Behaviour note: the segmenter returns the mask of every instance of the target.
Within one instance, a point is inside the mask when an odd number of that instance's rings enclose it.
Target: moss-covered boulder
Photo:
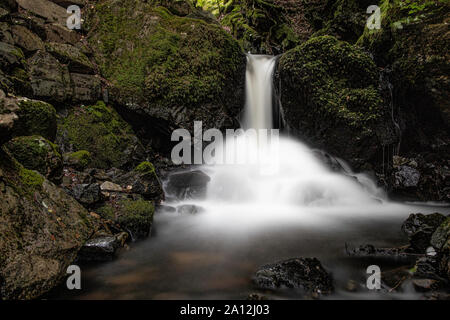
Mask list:
[[[450,70],[450,34],[448,26],[450,19],[450,2],[445,0],[435,0],[431,1],[421,0],[416,1],[404,0],[383,0],[380,5],[382,13],[382,24],[379,30],[372,30],[366,29],[357,43],[373,53],[375,60],[379,66],[392,70],[390,80],[392,82],[395,106],[402,124],[402,153],[413,155],[423,151],[440,152],[444,158],[450,151],[449,147],[450,109],[449,99],[450,85],[448,77]]]
[[[358,168],[368,163],[381,164],[383,160],[382,153],[383,147],[394,143],[396,139],[392,123],[386,115],[385,105],[378,90],[379,76],[376,66],[368,55],[346,42],[340,41],[330,36],[321,36],[310,40],[294,49],[289,51],[280,58],[277,72],[281,93],[281,101],[286,126],[294,135],[349,161]]]
[[[5,145],[6,148],[16,160],[26,168],[29,169],[38,171],[48,179],[54,181],[60,181],[62,174],[62,157],[58,146],[44,138],[40,136],[27,136],[23,137],[18,137],[13,139],[6,144]]]
[[[90,164],[92,160],[92,157],[90,152],[85,150],[81,150],[79,151],[67,153],[63,155],[64,163],[66,165],[70,167],[73,167],[77,169],[82,170],[86,169]]]
[[[150,233],[153,222],[154,207],[151,202],[140,199],[136,200],[128,199],[123,199],[121,200],[108,202],[106,205],[97,210],[97,211],[103,218],[114,221],[122,228],[130,234],[132,240],[136,240],[146,238]]]
[[[18,123],[15,129],[15,136],[24,136],[39,135],[49,140],[54,141],[56,134],[57,126],[56,115],[56,111],[52,105],[42,101],[32,100],[22,98],[18,100],[19,110],[16,112],[19,117]]]
[[[91,224],[88,218],[88,212],[72,198],[64,192],[35,171],[26,169],[4,153],[0,152],[0,295],[0,299],[33,299],[41,296],[49,291],[59,284],[66,275],[67,267],[74,262],[78,251],[91,234]]]
[[[90,29],[88,40],[94,51],[94,56],[103,76],[110,82],[109,99],[124,109],[129,118],[143,124],[144,129],[152,129],[169,136],[174,128],[184,127],[193,130],[193,120],[203,121],[204,128],[222,128],[238,126],[235,120],[243,105],[246,60],[237,42],[217,24],[210,24],[201,19],[177,16],[163,6],[159,6],[152,1],[128,0],[121,1],[107,0],[94,5],[87,17],[87,25]],[[140,115],[132,118],[133,113]]]
[[[58,144],[61,145],[64,152],[75,152],[84,150],[89,152],[91,156],[90,166],[97,168],[133,168],[141,161],[144,154],[143,148],[129,124],[126,123],[112,107],[106,106],[103,102],[99,102],[95,105],[78,107],[70,110],[67,116],[60,120],[58,134]]]

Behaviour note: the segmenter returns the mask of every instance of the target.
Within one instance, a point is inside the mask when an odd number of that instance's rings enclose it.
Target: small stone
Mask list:
[[[101,183],[100,189],[103,191],[118,192],[122,192],[123,190],[124,189],[120,186],[111,182],[107,181],[102,184]]]

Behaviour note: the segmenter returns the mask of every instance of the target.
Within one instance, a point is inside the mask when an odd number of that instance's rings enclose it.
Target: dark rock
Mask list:
[[[440,225],[444,222],[446,218],[442,214],[436,213],[426,215],[418,213],[419,214],[411,214],[408,218],[402,225],[402,230],[408,237],[410,244],[410,248],[416,252],[421,253],[425,253],[426,249],[430,246],[430,242],[433,234]]]
[[[211,180],[210,177],[201,171],[197,170],[193,171],[179,173],[175,173],[170,175],[166,187],[165,185],[165,190],[169,195],[173,195],[179,199],[183,200],[186,199],[192,199],[201,198],[205,196],[208,182]]]
[[[395,178],[394,187],[401,188],[417,187],[419,183],[420,177],[420,173],[417,169],[407,166],[400,166],[394,175]]]
[[[31,84],[34,96],[51,101],[62,102],[68,99],[72,95],[72,91],[69,71],[67,67],[60,64],[57,59],[50,54],[44,51],[39,51],[30,58],[27,61],[30,70]]]
[[[86,242],[83,246],[78,254],[78,260],[82,262],[90,262],[109,261],[113,260],[116,251],[121,245],[120,241],[114,236],[106,236],[108,237],[103,237],[92,239]]]
[[[31,12],[36,15],[46,19],[49,22],[56,22],[65,26],[66,20],[69,16],[64,8],[55,4],[55,3],[45,0],[16,0],[19,6],[26,10]]]
[[[15,99],[7,98],[4,92],[0,88],[0,145],[7,141],[11,139],[14,130],[14,126],[15,126],[19,118],[16,113],[19,109],[18,103]]]
[[[199,213],[204,212],[204,209],[200,207],[199,206],[186,204],[187,205],[182,205],[177,207],[176,209],[178,213],[183,214],[189,214],[193,215]]]
[[[52,289],[65,277],[67,268],[75,259],[78,251],[88,238],[92,231],[88,213],[81,205],[63,191],[34,171],[28,170],[7,157],[4,153],[0,152],[0,181],[1,187],[0,197],[0,277],[2,284],[0,288],[0,299],[10,300],[21,299],[33,299],[38,298]]]
[[[382,146],[394,145],[399,140],[389,116],[389,111],[378,90],[379,78],[377,67],[369,56],[361,50],[347,43],[330,36],[322,36],[313,38],[299,46],[283,54],[279,61],[274,82],[280,84],[279,91],[286,129],[293,135],[350,163],[353,168],[368,170],[382,167]]]
[[[447,217],[432,235],[430,243],[434,247],[438,250],[442,252],[450,253],[450,217]]]
[[[90,102],[94,103],[102,98],[102,89],[101,82],[99,78],[95,76],[75,73],[71,73],[70,76],[72,81],[73,87],[73,100],[83,102]]]
[[[16,46],[20,47],[26,53],[30,53],[34,52],[38,50],[44,50],[44,45],[42,40],[28,29],[20,25],[14,25],[10,27],[13,40]]]
[[[437,288],[437,281],[432,279],[413,279],[412,282],[416,290],[421,292],[425,292],[429,291],[434,290]]]
[[[22,65],[23,60],[22,59],[24,58],[23,54],[20,49],[17,48],[10,44],[4,42],[0,42],[0,66],[2,70],[6,70],[11,69],[14,67]]]
[[[94,74],[94,66],[80,49],[75,46],[68,44],[61,43],[55,42],[46,43],[46,50],[58,59],[62,64],[67,64],[68,68],[71,73],[90,74]]]
[[[53,24],[44,24],[45,32],[45,38],[49,42],[64,43],[68,43],[73,45],[77,44],[80,40],[80,36],[76,31],[68,29],[67,26],[63,26],[54,22]]]
[[[92,183],[94,184],[78,184],[73,187],[71,191],[71,193],[75,199],[76,199],[81,203],[85,205],[91,205],[97,202],[101,199],[100,188],[98,184]]]
[[[333,286],[331,277],[322,266],[320,262],[315,258],[296,258],[279,262],[274,264],[263,266],[258,270],[253,278],[253,282],[257,288],[265,290],[265,289],[274,290],[284,287],[291,288],[297,288],[301,289],[307,293],[324,294],[330,294],[333,290]]]

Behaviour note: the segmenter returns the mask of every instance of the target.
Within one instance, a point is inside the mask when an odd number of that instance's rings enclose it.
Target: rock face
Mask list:
[[[24,168],[19,164],[7,157],[4,153],[0,153],[0,280],[0,299],[30,299],[39,297],[57,285],[66,274],[66,269],[74,260],[78,251],[90,235],[90,224],[86,210],[72,198],[36,172]]]
[[[95,5],[88,19],[90,30],[89,42],[94,49],[94,56],[103,76],[110,82],[109,97],[135,125],[141,125],[143,130],[155,132],[169,139],[174,128],[184,128],[193,131],[193,120],[202,121],[204,128],[233,128],[238,126],[236,119],[244,103],[245,64],[246,60],[237,42],[216,24],[209,24],[199,19],[178,16],[164,8],[143,1],[133,0],[122,1],[119,7],[114,1],[108,0]],[[111,29],[111,23],[116,26]]]
[[[317,259],[313,258],[297,258],[279,262],[274,264],[264,266],[259,269],[254,276],[253,281],[257,288],[265,290],[275,290],[283,287],[300,289],[307,293],[324,294],[330,294],[333,290],[332,278],[325,270]]]
[[[425,215],[419,213],[417,214],[411,214],[406,221],[402,224],[402,230],[408,237],[410,243],[410,247],[415,251],[421,253],[425,253],[426,249],[430,246],[430,242],[433,234],[436,230],[446,219],[442,214],[437,213]]]
[[[280,82],[281,102],[284,115],[285,124],[291,133],[310,143],[350,162],[355,168],[360,169],[370,163],[377,167],[383,163],[382,146],[392,145],[397,139],[393,125],[387,116],[387,109],[378,90],[378,73],[375,65],[368,55],[356,48],[331,36],[321,36],[310,40],[294,49],[287,52],[279,60],[276,83]]]

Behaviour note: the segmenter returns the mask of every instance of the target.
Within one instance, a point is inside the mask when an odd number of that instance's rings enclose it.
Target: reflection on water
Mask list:
[[[345,243],[356,246],[367,242],[380,247],[387,247],[407,244],[406,239],[400,230],[401,224],[411,212],[431,213],[437,211],[449,214],[450,208],[440,208],[386,204],[366,208],[357,215],[349,208],[317,209],[289,216],[287,208],[279,212],[272,208],[274,217],[280,214],[285,215],[283,219],[266,219],[258,221],[256,212],[252,213],[237,212],[225,206],[222,212],[206,212],[195,215],[181,215],[177,213],[157,213],[155,217],[155,232],[148,240],[132,245],[129,251],[121,253],[115,261],[93,266],[82,266],[83,274],[82,291],[70,292],[62,288],[54,293],[55,298],[96,299],[245,299],[249,293],[255,292],[251,282],[252,275],[260,265],[294,257],[317,257],[332,274],[335,280],[336,292],[331,298],[335,299],[418,298],[411,288],[404,288],[402,294],[385,294],[370,292],[359,284],[357,293],[346,291],[350,279],[361,285],[365,283],[367,265],[378,264],[384,272],[408,263],[403,260],[397,261],[378,259],[349,258],[345,253]],[[298,298],[293,291],[286,290],[276,294],[274,298]],[[242,220],[243,215],[252,217]]]

